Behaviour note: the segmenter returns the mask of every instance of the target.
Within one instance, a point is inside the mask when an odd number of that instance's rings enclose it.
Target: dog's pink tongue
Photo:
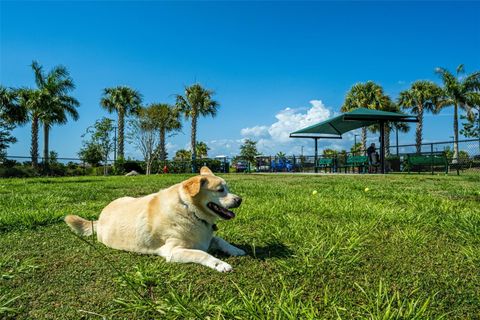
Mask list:
[[[224,214],[229,218],[227,219],[231,219],[235,217],[235,213],[227,209],[223,209],[225,210],[222,210]]]

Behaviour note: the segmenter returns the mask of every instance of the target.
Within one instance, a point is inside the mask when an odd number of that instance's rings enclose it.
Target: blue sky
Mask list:
[[[67,66],[77,86],[73,94],[81,103],[79,121],[54,127],[51,133],[50,148],[64,157],[76,157],[82,141],[81,135],[97,118],[109,115],[98,106],[103,88],[120,85],[132,86],[143,94],[145,103],[158,102],[174,103],[174,94],[183,92],[183,87],[197,81],[216,92],[215,97],[221,105],[217,118],[200,119],[197,137],[212,147],[210,155],[237,154],[241,139],[249,137],[259,141],[260,150],[265,153],[285,152],[298,154],[302,145],[305,152],[311,152],[312,142],[298,139],[287,139],[286,135],[303,124],[309,124],[337,113],[349,88],[355,83],[372,80],[380,84],[394,98],[412,82],[418,79],[429,79],[439,82],[434,70],[438,65],[453,70],[462,62],[469,73],[480,69],[480,47],[479,2],[181,2],[59,2],[1,2],[0,6],[0,84],[7,86],[34,86],[30,62],[37,59],[47,70],[58,63]],[[450,107],[437,116],[426,116],[424,127],[424,141],[446,141],[452,134],[452,111]],[[9,155],[29,155],[30,129],[27,125],[13,131],[19,141],[9,149]],[[188,147],[190,132],[189,123],[185,122],[183,132],[169,139],[170,156],[176,149]],[[352,134],[341,141],[324,141],[320,146],[351,147]],[[401,144],[414,142],[412,128],[411,133],[399,136]],[[139,157],[132,146],[126,145],[127,156]]]

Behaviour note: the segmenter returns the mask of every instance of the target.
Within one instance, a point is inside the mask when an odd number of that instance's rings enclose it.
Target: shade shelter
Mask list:
[[[359,108],[352,111],[348,112],[311,126],[291,133],[290,138],[310,138],[315,140],[315,171],[317,172],[316,164],[318,159],[318,139],[342,139],[342,135],[347,132],[363,127],[375,124],[379,124],[380,130],[380,154],[381,172],[385,174],[384,129],[384,124],[388,122],[418,122],[418,117],[401,113],[381,111],[364,108]]]

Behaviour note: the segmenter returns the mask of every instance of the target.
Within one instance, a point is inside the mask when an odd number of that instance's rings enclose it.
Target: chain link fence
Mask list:
[[[385,151],[387,172],[442,172],[459,174],[468,173],[480,174],[480,139],[458,140],[458,152],[455,153],[454,141],[434,142],[421,144],[418,153],[416,144],[391,146]],[[351,153],[346,151],[327,154],[319,154],[315,161],[315,156],[308,155],[277,157],[279,156],[257,156],[253,171],[260,172],[328,172],[332,173],[347,172],[361,173],[370,172],[378,172],[378,165],[369,165],[368,158],[364,152]],[[381,153],[377,147],[376,152]]]
[[[352,153],[343,151],[326,154],[319,154],[317,158],[312,155],[268,156],[259,156],[249,160],[238,157],[222,157],[198,159],[194,162],[190,160],[177,160],[155,161],[152,165],[152,173],[158,174],[165,173],[187,173],[198,172],[201,167],[205,165],[210,167],[215,172],[221,173],[266,172],[302,172],[355,173],[378,172],[378,165],[369,165],[367,157],[363,152]],[[438,173],[442,172],[454,174],[471,173],[480,175],[480,139],[458,140],[458,152],[455,153],[454,141],[423,143],[420,147],[418,153],[416,144],[390,146],[386,152],[386,172],[421,172]],[[108,160],[106,164],[101,163],[97,166],[92,166],[78,158],[59,157],[51,158],[46,168],[43,163],[43,158],[38,158],[39,163],[37,169],[32,168],[30,156],[7,156],[5,160],[0,161],[0,177],[31,176],[47,175],[54,176],[95,175],[116,175],[125,174],[133,170],[141,173],[145,173],[145,162],[136,160],[128,160],[118,161]]]
[[[413,144],[407,145],[391,146],[387,152],[388,158],[397,160],[401,166],[394,171],[428,171],[432,172],[441,171],[443,166],[441,161],[434,161],[435,158],[444,160],[446,168],[446,172],[450,172],[458,174],[462,172],[470,172],[480,174],[480,139],[472,139],[468,140],[459,140],[456,147],[454,141],[434,142],[421,144],[417,153],[417,146]],[[422,156],[426,159],[432,159],[430,165],[411,165],[408,168],[409,159],[413,156]]]

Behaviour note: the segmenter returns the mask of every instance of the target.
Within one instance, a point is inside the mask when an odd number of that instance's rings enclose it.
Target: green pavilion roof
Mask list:
[[[348,112],[311,126],[291,133],[289,137],[296,138],[326,138],[341,139],[341,135],[349,131],[381,122],[418,122],[418,117],[401,113],[381,111],[364,108],[359,108],[352,111]]]

